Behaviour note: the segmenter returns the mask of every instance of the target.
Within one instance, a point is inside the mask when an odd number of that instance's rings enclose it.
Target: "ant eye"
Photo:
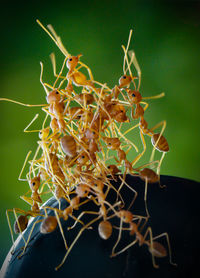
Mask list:
[[[94,130],[92,133],[95,134]]]
[[[35,182],[33,182],[32,184],[34,187],[35,183]]]
[[[123,79],[126,79],[126,76],[124,74]]]
[[[110,169],[110,166],[106,167],[109,169]]]
[[[59,94],[58,90],[57,92],[56,90],[56,94]]]
[[[84,156],[80,157],[84,159],[86,157],[83,155]]]
[[[72,59],[72,58],[70,58],[69,60],[71,63]]]
[[[123,110],[119,111],[123,113],[124,111]]]
[[[133,92],[132,97],[135,97],[135,94]]]

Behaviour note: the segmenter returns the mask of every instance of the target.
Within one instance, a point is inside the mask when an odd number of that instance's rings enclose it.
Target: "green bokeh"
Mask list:
[[[162,99],[149,101],[150,106],[146,113],[150,127],[154,125],[160,121],[166,119],[167,123],[165,134],[170,146],[170,151],[166,156],[161,169],[162,174],[184,177],[200,181],[199,161],[199,115],[200,93],[199,62],[200,20],[199,15],[200,7],[199,2],[185,1],[160,1],[76,1],[72,2],[62,1],[45,1],[30,3],[20,2],[14,3],[10,1],[2,7],[1,24],[2,28],[1,39],[1,96],[32,104],[45,103],[45,93],[39,81],[40,69],[39,61],[44,61],[44,78],[48,83],[52,83],[53,77],[49,54],[55,51],[59,66],[64,58],[52,41],[36,23],[36,18],[40,19],[44,25],[51,23],[61,37],[67,49],[73,54],[83,53],[82,60],[91,67],[95,79],[103,82],[107,82],[111,87],[118,82],[118,78],[122,75],[122,69],[123,53],[120,44],[126,44],[130,28],[133,28],[133,38],[130,46],[135,50],[142,72],[142,83],[141,92],[143,96],[150,96],[165,91],[166,97]],[[24,127],[29,123],[36,113],[43,115],[38,108],[28,108],[5,102],[0,102],[1,130],[1,151],[0,224],[0,266],[11,245],[11,241],[5,215],[5,209],[14,207],[27,208],[19,197],[29,189],[25,181],[20,183],[17,179],[27,152],[36,150],[38,137],[35,133],[23,133]],[[149,158],[147,154],[141,162],[146,162]],[[39,128],[40,120],[32,128]]]

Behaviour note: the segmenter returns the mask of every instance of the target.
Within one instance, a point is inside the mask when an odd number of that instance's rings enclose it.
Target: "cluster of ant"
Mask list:
[[[49,31],[38,20],[37,22],[45,30],[65,56],[60,72],[56,74],[56,62],[54,53],[50,55],[56,80],[52,86],[43,81],[43,66],[42,62],[40,80],[45,90],[47,103],[43,105],[29,105],[6,99],[5,100],[28,106],[41,106],[46,115],[42,128],[39,132],[40,141],[38,141],[38,147],[33,158],[30,162],[29,171],[25,179],[29,182],[30,189],[28,193],[20,197],[31,205],[31,209],[27,211],[19,209],[7,210],[7,217],[13,241],[13,234],[9,218],[8,212],[13,210],[16,220],[14,226],[15,233],[23,234],[27,227],[30,217],[41,216],[40,232],[44,234],[52,233],[58,225],[66,247],[66,254],[57,269],[61,267],[83,231],[91,227],[93,223],[98,222],[98,230],[100,238],[107,240],[112,234],[113,227],[119,230],[117,241],[113,247],[111,257],[115,256],[123,252],[135,244],[147,245],[152,256],[153,266],[158,267],[154,257],[164,257],[168,254],[166,248],[155,239],[163,236],[167,238],[170,260],[171,262],[171,253],[167,232],[153,238],[151,227],[146,228],[146,233],[142,233],[141,220],[147,222],[149,215],[146,202],[147,196],[147,183],[159,182],[160,167],[165,154],[169,149],[167,141],[162,135],[166,125],[165,120],[150,129],[144,117],[144,113],[149,104],[142,100],[161,98],[165,93],[151,97],[143,97],[139,91],[141,80],[141,71],[133,51],[128,51],[132,33],[131,29],[126,49],[122,46],[124,52],[123,75],[119,80],[119,84],[111,89],[105,84],[95,81],[89,67],[80,61],[81,54],[76,56],[71,56],[64,47],[61,40],[51,25],[48,26]],[[139,177],[145,181],[145,194],[144,198],[146,211],[146,216],[135,215],[129,210],[137,196],[137,192],[126,182],[126,173]],[[72,228],[78,224],[82,226],[78,234],[68,248],[61,222],[61,219],[66,220],[70,217],[75,221]],[[42,204],[41,196],[44,192],[45,187],[59,201],[63,197],[69,205],[65,209],[48,207]],[[138,127],[143,149],[131,162],[127,157],[128,152],[133,148],[138,152],[137,146],[125,136],[129,132]],[[150,136],[153,147],[150,162],[137,168],[133,168],[146,151],[145,135]],[[127,186],[134,194],[133,200],[128,209],[124,209],[124,201],[120,193],[123,186]],[[134,240],[118,252],[116,249],[121,239],[123,230],[128,230]],[[80,211],[83,204],[91,201],[96,205],[97,211]],[[117,196],[116,202],[112,203],[108,200],[107,196],[110,191],[114,191]],[[84,214],[95,215],[89,223],[84,223],[81,219]],[[160,161],[153,161],[155,149],[163,153]],[[116,218],[120,220],[120,227],[114,227],[111,223],[110,218]],[[123,133],[122,126],[135,121],[139,121]],[[120,185],[117,189],[112,185],[111,180],[120,179]],[[157,163],[157,172],[147,167]],[[27,240],[25,240],[24,253],[29,242],[31,234]],[[132,66],[137,72],[137,76],[133,76],[131,70]],[[153,132],[162,125],[161,133]],[[26,158],[22,171],[27,163],[30,151]],[[48,215],[47,210],[52,210],[54,215]],[[78,216],[73,215],[75,210],[80,212]],[[64,72],[65,64],[68,70],[65,76]],[[82,69],[87,70],[87,75],[83,73]],[[111,160],[116,162],[111,165]],[[127,116],[130,109],[130,117]],[[46,128],[47,123],[49,118],[49,124]]]

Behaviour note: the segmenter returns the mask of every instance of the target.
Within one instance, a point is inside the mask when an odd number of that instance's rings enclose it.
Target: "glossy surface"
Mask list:
[[[198,238],[197,221],[200,207],[199,202],[200,184],[190,180],[167,176],[161,176],[161,185],[165,184],[167,188],[160,188],[158,184],[150,184],[148,187],[148,207],[150,215],[149,223],[152,227],[154,237],[163,232],[168,232],[172,251],[172,260],[177,263],[177,267],[170,265],[168,257],[156,259],[159,269],[153,269],[151,256],[146,247],[139,247],[137,244],[115,258],[110,258],[111,250],[116,239],[117,232],[114,228],[111,237],[107,240],[101,239],[98,234],[98,225],[94,226],[93,230],[85,230],[75,245],[63,266],[56,273],[54,269],[60,262],[65,253],[62,237],[58,228],[53,233],[46,235],[40,234],[39,230],[40,224],[37,225],[34,231],[33,236],[25,253],[19,261],[17,257],[20,253],[19,248],[23,246],[23,241],[18,239],[17,251],[11,257],[6,269],[6,263],[4,264],[0,278],[47,277],[72,277],[76,278],[109,277],[131,277],[142,278],[147,277],[151,278],[170,277],[174,278],[181,277],[199,277],[199,263],[200,259],[199,252],[200,244]],[[145,213],[143,196],[144,192],[144,183],[138,178],[127,176],[127,180],[128,184],[135,188],[139,194],[131,210],[134,214],[141,213]],[[71,226],[72,222],[69,218],[63,227],[65,231],[67,242],[70,242],[78,232],[77,227],[69,231],[66,231],[66,226]],[[132,200],[131,194],[126,194],[127,190],[124,186],[121,193],[128,203]],[[128,237],[125,231],[124,236],[120,244],[121,247],[127,244]],[[47,203],[57,207],[57,202],[51,198]],[[166,239],[157,240],[167,249]],[[157,248],[160,252],[160,256],[164,255],[164,250],[157,244]],[[27,231],[24,235],[26,238],[32,225],[29,225]],[[62,207],[65,207],[65,202],[62,202]],[[87,222],[89,218],[82,220]],[[90,204],[85,207],[89,209]],[[117,183],[112,184],[117,187]],[[3,271],[5,271],[5,275],[3,277]]]

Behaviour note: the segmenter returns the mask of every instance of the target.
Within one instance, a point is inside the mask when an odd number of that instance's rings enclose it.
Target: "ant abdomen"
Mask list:
[[[47,234],[53,232],[56,228],[58,223],[56,217],[54,216],[50,216],[46,217],[43,221],[40,226],[40,232],[43,234]]]
[[[148,183],[154,183],[159,181],[159,177],[152,169],[148,168],[145,168],[143,169],[139,172],[140,176],[141,179],[143,180],[147,179]]]
[[[155,146],[156,149],[161,152],[168,152],[169,150],[169,146],[167,141],[163,135],[160,136],[160,133],[155,133],[151,138],[152,145]]]
[[[16,234],[17,234],[24,231],[27,227],[28,223],[28,219],[27,216],[22,215],[21,214],[15,222],[14,225],[14,230]]]
[[[98,230],[99,234],[102,239],[107,240],[112,234],[112,226],[110,222],[106,220],[104,220],[99,223]]]
[[[163,257],[167,256],[167,251],[164,246],[160,243],[156,241],[154,241],[152,245],[153,246],[149,245],[149,251],[153,256],[158,257]]]
[[[68,156],[73,157],[76,155],[77,148],[75,139],[71,136],[69,135],[65,135],[65,136],[61,138],[60,143],[61,141],[61,146],[63,150]]]

